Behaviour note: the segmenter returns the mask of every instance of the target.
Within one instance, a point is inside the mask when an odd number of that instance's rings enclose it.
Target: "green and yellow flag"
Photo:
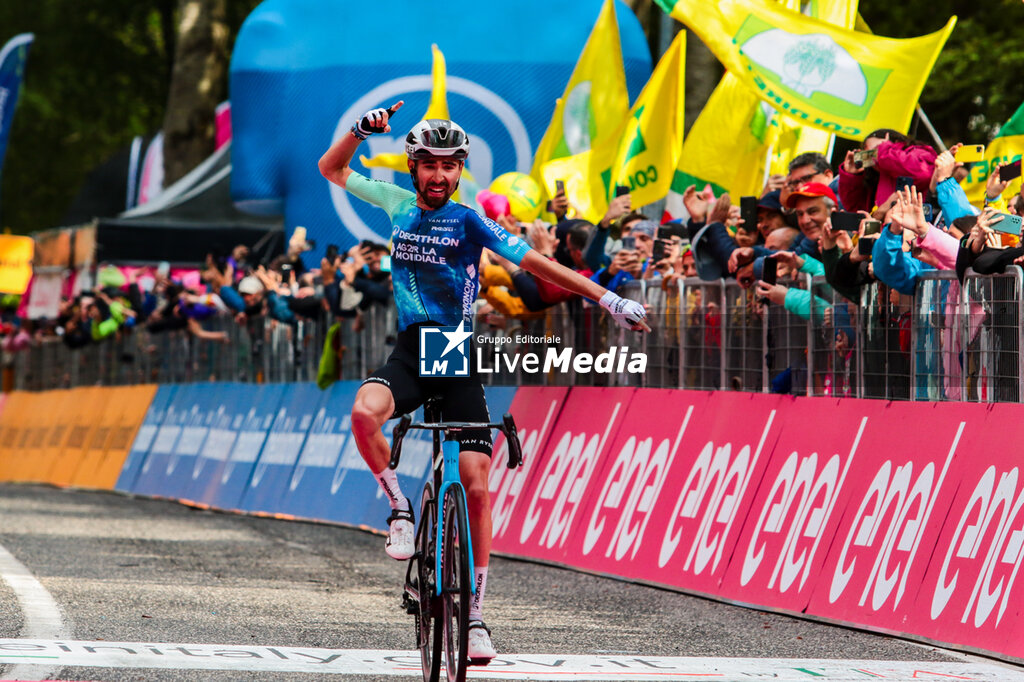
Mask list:
[[[1024,104],[1022,104],[1009,120],[1001,127],[999,133],[986,147],[984,160],[973,165],[969,174],[962,184],[963,188],[972,204],[980,207],[984,203],[986,182],[996,164],[1005,165],[1022,158],[1024,154]],[[1019,178],[1011,182],[1003,196],[1010,196],[1020,191],[1021,179]]]
[[[672,193],[681,195],[687,186],[692,184],[700,188],[710,184],[717,195],[726,190],[734,196],[760,194],[767,174],[774,173],[786,174],[789,160],[806,151],[826,152],[830,142],[830,134],[818,128],[804,125],[791,117],[780,113],[756,95],[753,89],[731,72],[726,72],[688,134],[672,184]],[[852,26],[857,15],[857,0],[816,0],[802,6],[800,0],[787,0],[785,6],[842,27]],[[671,216],[681,215],[681,199],[671,195],[667,208]]]
[[[682,146],[684,129],[685,63],[685,32],[680,32],[660,60],[626,118],[614,136],[582,153],[549,161],[540,167],[545,186],[551,191],[559,178],[565,182],[567,193],[580,215],[591,221],[598,221],[606,211],[616,185],[629,186],[633,205],[639,207],[661,199],[669,189]]]
[[[629,103],[618,28],[613,0],[606,0],[569,80],[562,97],[558,99],[549,125],[535,153],[531,175],[542,183],[541,167],[548,161],[581,153],[616,136],[629,111]],[[553,185],[546,190],[552,197],[555,192]]]
[[[759,194],[764,184],[766,159],[776,133],[772,125],[773,110],[759,99],[744,82],[727,72],[713,92],[701,113],[690,129],[671,182],[671,192],[681,195],[689,185],[696,185],[700,190],[710,183],[716,195],[728,191],[734,196]],[[669,212],[675,215],[678,211],[669,206]]]
[[[901,40],[885,38],[841,28],[788,9],[776,3],[750,0],[722,0],[714,4],[701,0],[655,0],[661,7],[692,29],[729,70],[775,108],[805,125],[811,125],[850,139],[861,139],[870,131],[881,127],[908,130],[918,97],[938,55],[955,24],[955,16],[938,32],[917,38]]]

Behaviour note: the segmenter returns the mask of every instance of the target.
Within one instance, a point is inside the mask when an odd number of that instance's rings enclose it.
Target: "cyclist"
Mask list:
[[[392,223],[392,275],[399,330],[395,348],[385,365],[372,373],[358,389],[352,412],[352,430],[358,449],[386,495],[391,507],[385,551],[394,559],[405,560],[414,554],[414,519],[411,503],[400,489],[395,472],[388,467],[390,448],[380,428],[387,420],[416,409],[427,397],[440,394],[443,419],[451,421],[489,422],[483,387],[473,370],[469,377],[446,378],[420,377],[418,370],[418,333],[421,326],[472,326],[472,305],[478,290],[478,269],[482,248],[487,248],[540,277],[586,297],[597,300],[622,327],[639,330],[646,327],[644,306],[620,297],[579,274],[536,253],[525,242],[473,210],[449,199],[458,185],[469,148],[469,138],[461,127],[449,120],[433,119],[418,122],[407,135],[405,145],[415,193],[387,182],[371,180],[353,171],[349,165],[359,143],[371,134],[390,132],[389,117],[403,105],[400,101],[387,110],[377,108],[366,113],[319,160],[320,171],[328,180],[387,212]],[[492,444],[489,430],[460,432],[460,474],[466,493],[475,564],[475,594],[470,611],[468,654],[474,663],[488,663],[496,654],[481,614],[492,536],[488,476]]]

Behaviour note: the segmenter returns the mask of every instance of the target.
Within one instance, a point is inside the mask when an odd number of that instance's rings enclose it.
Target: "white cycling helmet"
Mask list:
[[[460,126],[452,121],[444,119],[427,119],[419,122],[411,129],[406,138],[406,150],[408,158],[415,160],[427,157],[446,157],[463,160],[469,155],[469,137]]]

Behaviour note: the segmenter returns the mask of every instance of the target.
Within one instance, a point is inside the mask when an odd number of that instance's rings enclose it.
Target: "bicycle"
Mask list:
[[[450,436],[464,429],[499,429],[506,437],[509,453],[508,467],[512,469],[522,465],[522,452],[512,414],[506,413],[500,423],[441,422],[437,398],[430,398],[424,406],[424,423],[413,423],[411,415],[403,415],[394,430],[389,467],[396,470],[400,458],[402,441],[410,428],[433,430],[433,476],[424,486],[416,535],[416,552],[408,563],[402,604],[406,611],[415,617],[417,646],[420,652],[424,682],[439,682],[442,648],[448,682],[464,682],[469,663],[467,650],[470,601],[476,590],[473,583],[474,567],[465,492],[459,474],[459,443]]]

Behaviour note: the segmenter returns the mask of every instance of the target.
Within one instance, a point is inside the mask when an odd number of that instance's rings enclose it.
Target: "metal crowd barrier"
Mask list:
[[[811,292],[808,318],[788,312],[784,306],[755,301],[754,292],[731,281],[690,278],[664,282],[658,279],[627,282],[618,293],[647,305],[652,333],[641,335],[622,330],[597,306],[578,299],[523,320],[507,320],[501,329],[477,323],[475,350],[483,355],[483,365],[500,371],[480,373],[485,384],[674,387],[703,390],[773,391],[801,395],[937,401],[952,400],[1021,402],[1024,387],[1024,271],[1015,266],[1002,275],[982,276],[969,271],[962,286],[950,271],[921,273],[913,296],[902,295],[877,282],[863,287],[856,305],[834,292],[822,278],[802,277],[786,285]],[[260,317],[240,325],[228,317],[204,321],[205,331],[223,333],[227,341],[199,340],[182,331],[151,334],[141,327],[74,351],[55,339],[5,357],[6,366],[14,366],[15,388],[33,390],[97,384],[174,383],[206,381],[301,382],[314,381],[330,321],[302,319],[291,325]],[[395,344],[396,314],[394,306],[373,305],[358,318],[341,319],[338,340],[341,379],[360,379],[384,362]],[[534,353],[542,362],[549,352],[561,352],[567,347],[593,356],[610,351],[647,354],[646,373],[530,371],[521,364],[507,366],[517,356]]]

